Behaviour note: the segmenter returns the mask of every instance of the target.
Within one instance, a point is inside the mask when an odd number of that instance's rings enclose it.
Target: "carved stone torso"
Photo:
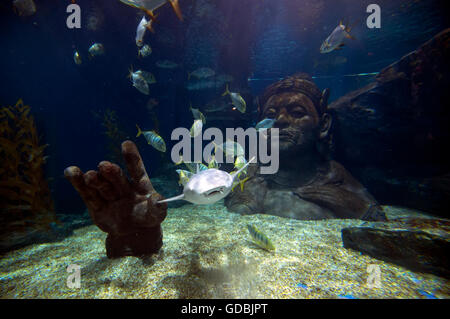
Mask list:
[[[317,175],[312,182],[302,186],[292,187],[280,185],[275,182],[267,175],[259,175],[255,165],[249,172],[250,179],[245,183],[243,192],[237,186],[232,193],[225,199],[225,204],[229,210],[243,214],[249,214],[262,213],[303,220],[310,220],[334,218],[361,218],[376,202],[363,186],[358,182],[338,162],[330,161],[327,170]]]

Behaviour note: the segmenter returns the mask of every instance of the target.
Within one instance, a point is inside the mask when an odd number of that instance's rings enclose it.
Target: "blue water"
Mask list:
[[[129,138],[137,143],[151,176],[157,174],[162,165],[161,154],[146,144],[144,139],[136,139],[136,124],[151,130],[152,122],[145,108],[148,97],[137,91],[126,77],[130,66],[153,72],[158,82],[150,87],[150,95],[161,103],[156,109],[160,132],[171,150],[170,132],[177,127],[191,127],[190,100],[196,107],[220,95],[223,89],[204,91],[189,91],[185,88],[187,73],[203,66],[212,67],[218,74],[229,73],[235,78],[234,85],[251,97],[247,99],[248,110],[245,116],[231,118],[235,126],[248,127],[255,119],[255,107],[251,102],[267,85],[281,78],[299,71],[310,73],[320,88],[331,88],[331,101],[348,92],[363,86],[373,79],[373,75],[348,76],[380,71],[384,67],[397,60],[448,26],[446,19],[445,1],[376,1],[382,9],[382,29],[368,29],[365,23],[367,17],[366,6],[374,1],[232,0],[203,1],[179,0],[185,20],[180,22],[168,4],[158,10],[159,15],[154,34],[147,32],[145,39],[154,52],[148,58],[138,59],[134,33],[143,13],[116,0],[76,0],[82,11],[82,29],[70,29],[66,28],[66,8],[70,1],[36,0],[37,13],[30,17],[18,17],[11,9],[11,1],[2,1],[0,25],[0,67],[1,71],[0,105],[12,105],[20,98],[30,105],[44,142],[49,144],[47,174],[52,178],[51,187],[57,210],[66,213],[84,211],[84,203],[63,176],[64,167],[75,164],[84,170],[95,169],[99,161],[105,159],[107,141],[99,120],[93,116],[92,111],[101,112],[109,108],[116,111],[121,125]],[[342,19],[350,21],[356,40],[348,40],[345,48],[326,56],[319,54],[319,46]],[[87,59],[87,50],[96,41],[105,46],[105,55],[91,60]],[[158,69],[153,63],[164,58],[179,63],[183,67],[173,70]],[[82,53],[83,63],[78,67],[73,60],[74,49]],[[325,62],[336,56],[345,57],[346,63],[336,64]],[[88,27],[88,22],[94,16],[99,23],[96,29]],[[166,152],[164,159],[168,161],[170,152]]]

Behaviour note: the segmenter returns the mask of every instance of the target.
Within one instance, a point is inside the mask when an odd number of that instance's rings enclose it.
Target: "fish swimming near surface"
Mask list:
[[[231,92],[229,91],[228,84],[226,86],[225,92],[221,95],[223,96],[230,95],[232,103],[232,104],[235,108],[233,109],[236,109],[240,111],[241,113],[245,113],[246,109],[246,103],[245,101],[239,93]]]
[[[215,71],[213,69],[206,67],[202,67],[190,73],[188,73],[188,80],[193,76],[198,79],[202,79],[210,77],[215,75]]]
[[[259,230],[253,225],[248,224],[247,227],[250,234],[252,238],[254,243],[260,247],[266,250],[275,250],[275,247],[267,236]]]
[[[82,61],[80,54],[76,51],[74,53],[73,59],[74,57],[74,62],[78,65],[79,65],[83,62]]]
[[[327,53],[331,52],[335,50],[339,50],[345,45],[344,42],[345,39],[355,39],[354,37],[350,35],[351,28],[347,25],[347,26],[342,23],[342,20],[339,24],[333,31],[325,40],[322,44],[320,48],[320,53]]]
[[[104,46],[100,43],[94,43],[88,50],[90,57],[99,56],[104,54]]]
[[[202,171],[198,170],[189,180],[183,189],[183,193],[177,196],[167,199],[156,202],[161,203],[179,200],[185,200],[194,204],[212,204],[226,197],[230,193],[233,186],[233,183],[236,177],[245,167],[242,168],[242,169],[233,174],[213,168]],[[252,158],[249,162],[253,162],[254,158]]]
[[[258,131],[267,129],[272,128],[276,121],[277,120],[273,119],[266,118],[257,123],[257,125],[255,127],[256,130]]]
[[[174,69],[178,67],[179,65],[176,63],[172,61],[168,60],[160,60],[155,63],[157,67],[165,69]]]
[[[136,39],[135,37],[136,44],[138,47],[142,47],[144,43],[143,40],[143,39],[145,35],[145,31],[147,30],[147,26],[148,22],[144,15],[137,27],[136,34]]]
[[[154,131],[142,131],[138,125],[136,123],[136,126],[138,130],[136,137],[139,137],[140,135],[144,135],[145,139],[146,139],[148,144],[152,146],[156,149],[161,152],[166,152],[166,145],[164,141],[161,136],[160,136]]]
[[[151,20],[155,20],[155,16],[152,12],[165,4],[169,3],[179,19],[183,22],[183,16],[181,10],[179,6],[179,0],[119,0],[123,3],[143,11],[153,19]]]

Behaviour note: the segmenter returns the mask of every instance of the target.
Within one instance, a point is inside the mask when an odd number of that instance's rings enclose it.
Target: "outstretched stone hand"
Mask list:
[[[122,152],[130,178],[129,180],[118,165],[105,161],[99,162],[98,171],[91,170],[85,173],[75,166],[71,166],[65,169],[64,174],[78,192],[85,203],[95,224],[103,231],[108,233],[105,244],[108,258],[127,256],[139,256],[157,252],[162,247],[162,230],[160,225],[167,215],[167,203],[156,204],[156,202],[164,198],[155,191],[148,176],[136,145],[130,141],[124,141],[122,145]]]

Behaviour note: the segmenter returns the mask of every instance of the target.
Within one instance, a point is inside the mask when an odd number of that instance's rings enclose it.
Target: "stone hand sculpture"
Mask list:
[[[167,203],[156,204],[158,200],[165,199],[155,191],[145,169],[142,159],[135,144],[130,141],[124,141],[122,145],[122,151],[129,176],[129,180],[118,165],[105,161],[99,162],[98,171],[91,170],[85,173],[75,166],[71,166],[65,169],[65,176],[79,193],[85,203],[94,222],[101,230],[108,233],[105,244],[108,258],[114,258],[128,256],[139,256],[157,252],[162,246],[162,233],[161,224],[167,213]]]

